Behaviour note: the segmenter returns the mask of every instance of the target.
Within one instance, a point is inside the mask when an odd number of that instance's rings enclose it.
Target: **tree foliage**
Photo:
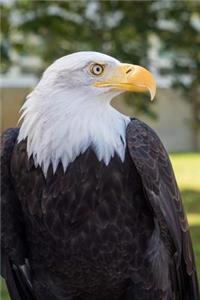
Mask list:
[[[3,72],[8,70],[8,69],[11,65],[10,48],[10,27],[9,20],[10,10],[8,7],[1,5],[0,4],[1,18],[1,40],[0,38],[1,43],[0,47],[1,55],[1,71]]]
[[[171,1],[170,5],[166,3],[159,8],[158,13],[158,20],[162,21],[163,26],[158,26],[157,33],[159,36],[162,43],[161,50],[160,48],[161,53],[167,54],[170,58],[170,62],[167,67],[160,70],[164,74],[170,74],[172,77],[174,87],[181,89],[187,101],[189,101],[191,105],[193,118],[192,117],[191,125],[194,131],[194,140],[193,138],[194,148],[198,149],[198,136],[200,133],[200,1]]]

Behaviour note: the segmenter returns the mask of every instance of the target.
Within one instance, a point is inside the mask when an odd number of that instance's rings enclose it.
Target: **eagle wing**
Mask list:
[[[15,128],[10,128],[1,136],[1,263],[2,261],[1,270],[1,274],[4,278],[6,282],[11,299],[18,300],[33,300],[34,298],[31,287],[30,270],[26,254],[27,249],[26,248],[23,220],[23,216],[16,192],[13,187],[10,169],[10,163],[14,146],[18,135],[19,129]]]
[[[175,295],[178,292],[180,299],[188,299],[199,300],[198,284],[196,275],[194,257],[187,219],[184,211],[180,194],[168,155],[162,143],[155,132],[148,126],[144,123],[136,119],[132,119],[127,128],[127,144],[129,153],[136,168],[141,178],[146,197],[153,211],[154,217],[159,225],[161,234],[164,244],[173,251],[172,259],[174,264],[170,268],[170,273],[174,281],[176,282],[174,289]],[[170,246],[166,242],[166,240],[170,241]]]

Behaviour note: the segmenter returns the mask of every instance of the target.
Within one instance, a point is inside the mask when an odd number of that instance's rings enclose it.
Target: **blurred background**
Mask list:
[[[1,131],[9,127],[16,126],[19,116],[18,112],[27,95],[35,86],[45,68],[55,60],[60,57],[76,51],[85,50],[99,51],[115,57],[123,62],[139,64],[148,68],[152,71],[157,81],[158,87],[156,99],[153,103],[149,103],[147,95],[128,94],[115,100],[112,104],[125,114],[138,117],[146,122],[156,130],[169,152],[181,192],[191,228],[198,270],[200,273],[200,111],[200,1],[166,1],[162,0],[158,1],[60,1],[0,0],[1,14],[1,73],[0,77],[1,95]],[[9,299],[3,282],[1,290],[3,300]]]

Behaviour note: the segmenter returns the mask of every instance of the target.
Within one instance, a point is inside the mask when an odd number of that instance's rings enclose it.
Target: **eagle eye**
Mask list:
[[[92,64],[90,67],[90,72],[94,75],[98,76],[102,74],[104,71],[104,66],[100,64],[94,63],[96,64]]]

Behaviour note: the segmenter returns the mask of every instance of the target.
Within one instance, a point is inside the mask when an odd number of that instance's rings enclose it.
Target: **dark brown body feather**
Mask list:
[[[26,141],[16,144],[17,132],[11,131],[4,136],[2,158],[3,170],[2,209],[3,214],[7,217],[2,216],[2,229],[3,250],[12,263],[18,266],[24,264],[25,256],[30,263],[32,288],[27,286],[25,290],[28,296],[21,295],[21,299],[30,299],[31,295],[38,299],[58,300],[69,299],[128,299],[140,300],[167,299],[198,299],[198,291],[194,267],[192,248],[179,194],[168,158],[162,145],[155,134],[146,125],[134,119],[127,128],[127,138],[128,146],[124,163],[115,155],[107,166],[98,160],[90,148],[71,163],[64,175],[61,164],[54,175],[50,167],[46,179],[43,174],[41,168],[35,168],[32,159],[27,160]],[[20,282],[15,289],[19,291],[24,284]],[[5,151],[5,146],[12,151]]]

